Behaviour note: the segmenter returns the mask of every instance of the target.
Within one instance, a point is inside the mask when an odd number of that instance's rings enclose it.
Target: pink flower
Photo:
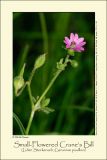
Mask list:
[[[83,37],[79,38],[78,34],[75,34],[75,36],[72,32],[70,35],[70,39],[67,37],[65,37],[64,42],[66,44],[66,48],[77,52],[81,52],[85,50],[84,49],[83,46],[87,43],[85,42]]]

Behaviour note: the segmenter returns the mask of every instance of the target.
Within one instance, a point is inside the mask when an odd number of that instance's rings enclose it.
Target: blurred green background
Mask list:
[[[95,134],[95,113],[94,109],[95,105],[94,84],[95,76],[95,43],[94,45],[95,37],[95,13],[84,12],[59,13],[50,13],[18,12],[14,12],[13,15],[13,78],[18,75],[22,66],[26,61],[26,67],[24,75],[25,80],[27,80],[30,74],[34,64],[35,59],[40,55],[44,53],[48,53],[45,65],[37,70],[31,84],[32,93],[35,97],[39,95],[40,96],[52,78],[56,68],[56,62],[61,58],[66,56],[66,52],[63,48],[64,44],[63,41],[65,36],[69,36],[71,32],[78,33],[80,37],[84,37],[87,44],[85,46],[85,52],[76,54],[75,59],[78,61],[79,65],[77,68],[72,68],[69,64],[65,71],[61,73],[61,74],[55,82],[53,86],[46,96],[51,98],[51,103],[50,101],[49,107],[56,110],[52,113],[48,114],[48,115],[42,112],[36,112],[30,131],[29,135],[46,135],[44,134],[52,135],[56,134],[63,135],[90,135]],[[20,97],[15,97],[13,94],[13,110],[22,122],[25,128],[26,128],[30,114],[31,109],[28,94],[26,88]],[[15,120],[13,119],[13,135],[19,135],[21,134],[18,126]]]

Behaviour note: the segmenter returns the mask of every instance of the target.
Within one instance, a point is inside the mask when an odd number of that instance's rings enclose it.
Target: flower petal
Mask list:
[[[75,48],[76,53],[77,52],[81,52],[81,50],[77,48]]]
[[[71,33],[70,35],[70,39],[69,37],[65,37],[64,42],[66,46],[67,49],[69,49],[73,50],[77,52],[81,52],[84,51],[84,47],[83,46],[87,43],[83,40],[85,39],[82,37],[79,38],[79,37],[77,33],[73,34],[75,33]]]
[[[87,43],[85,42],[81,42],[80,45],[83,46]]]
[[[75,51],[79,52],[80,50],[80,46],[76,45],[75,50]]]
[[[67,43],[66,48],[70,48],[70,45],[68,44]]]
[[[86,42],[82,42],[77,45],[81,47],[83,46],[87,43]]]
[[[65,37],[64,43],[67,44],[69,44],[70,46],[71,43],[69,38],[67,37]]]
[[[70,38],[71,42],[74,41],[75,36],[74,35],[72,32],[70,35]]]
[[[84,38],[83,37],[78,39],[78,43],[80,43],[84,41]]]
[[[78,34],[75,34],[74,40],[77,44],[78,40]]]
[[[84,51],[84,48],[82,47],[79,49],[82,51]]]

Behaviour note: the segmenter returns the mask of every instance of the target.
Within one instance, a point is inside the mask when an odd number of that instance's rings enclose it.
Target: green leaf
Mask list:
[[[65,59],[61,58],[59,62],[61,64],[63,64],[63,60]]]
[[[20,129],[22,135],[23,135],[27,134],[25,133],[25,129],[22,123],[18,117],[15,113],[13,113],[13,117],[16,121]]]
[[[44,98],[41,103],[41,107],[44,107],[48,106],[50,102],[50,98],[45,98],[47,99]]]
[[[60,70],[64,70],[66,66],[66,65],[67,64],[63,63],[63,59],[62,57],[58,63],[57,61],[57,69]]]
[[[36,103],[36,99],[32,96],[32,99],[33,103]]]
[[[39,96],[36,97],[36,98],[32,96],[32,100],[34,103],[35,104],[39,98]]]
[[[47,114],[48,114],[55,111],[54,109],[47,107],[43,108],[40,109],[40,110]]]
[[[36,60],[34,66],[35,69],[40,68],[42,65],[43,67],[43,65],[45,62],[46,58],[46,54],[42,54],[44,55],[40,55]]]

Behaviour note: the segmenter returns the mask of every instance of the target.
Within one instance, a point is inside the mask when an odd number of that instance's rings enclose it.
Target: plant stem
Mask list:
[[[29,133],[29,132],[32,122],[34,115],[35,111],[36,113],[37,108],[34,108],[34,104],[33,104],[31,91],[30,87],[30,83],[29,82],[27,83],[29,96],[32,108],[31,114],[29,119],[26,131],[26,135],[30,134]],[[46,94],[49,90],[53,84],[56,79],[62,71],[63,70],[58,70],[53,78],[50,82],[49,84],[39,99],[35,105],[36,107],[38,103],[39,105],[41,101]]]
[[[33,68],[33,69],[30,76],[28,81],[27,82],[27,87],[30,101],[32,110],[31,113],[28,123],[26,130],[26,135],[30,134],[29,133],[29,132],[32,122],[34,115],[35,111],[34,110],[34,105],[32,97],[33,97],[32,94],[30,85],[33,77],[35,73],[35,68]]]
[[[27,136],[29,133],[29,132],[32,122],[34,115],[35,111],[33,110],[32,109],[31,113],[28,124],[26,130],[26,132],[25,132]]]
[[[29,84],[31,84],[32,79],[35,73],[35,68],[33,68],[33,69],[30,76],[28,82],[29,80]]]
[[[29,80],[27,83],[27,87],[30,101],[32,110],[31,113],[28,123],[26,130],[25,134],[26,133],[27,136],[29,133],[29,132],[32,122],[34,115],[35,111],[34,110],[34,104],[32,98],[33,97],[31,91],[30,84]]]
[[[34,108],[34,104],[32,99],[32,95],[31,91],[30,84],[31,83],[27,82],[27,86],[29,97],[32,109]]]
[[[34,115],[34,113],[38,110],[37,106],[38,108],[38,104],[39,106],[41,101],[42,100],[52,86],[55,81],[59,75],[63,70],[65,68],[59,69],[58,69],[55,74],[54,76],[45,90],[39,99],[36,103],[35,106],[32,99],[32,95],[30,85],[32,79],[35,72],[34,68],[33,70],[30,77],[28,82],[27,83],[29,96],[32,108],[31,115],[30,116],[26,130],[26,135],[30,134],[29,133],[29,132],[32,122]],[[69,57],[68,55],[65,59],[65,62],[63,63],[67,64]]]
[[[49,90],[52,86],[56,79],[62,71],[63,70],[57,70],[56,74],[55,75],[52,80],[51,80],[49,84],[39,99],[35,105],[36,107],[39,103],[40,104],[41,101]],[[36,109],[36,108],[35,107],[35,109]]]

